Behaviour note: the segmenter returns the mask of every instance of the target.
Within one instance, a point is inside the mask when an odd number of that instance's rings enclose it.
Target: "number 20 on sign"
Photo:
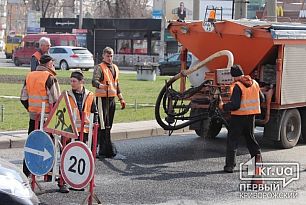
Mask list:
[[[61,160],[61,172],[64,180],[67,184],[73,188],[77,189],[81,189],[87,186],[91,180],[94,174],[94,160],[92,154],[90,150],[85,143],[77,141],[79,142],[72,142],[65,146],[62,153]]]

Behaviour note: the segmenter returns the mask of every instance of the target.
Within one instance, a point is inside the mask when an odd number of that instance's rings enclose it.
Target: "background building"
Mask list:
[[[96,56],[100,56],[103,49],[107,46],[113,47],[116,54],[128,55],[151,56],[157,56],[159,53],[159,48],[161,24],[161,19],[101,19],[83,18],[83,24],[82,31],[86,31],[86,36],[87,48]],[[73,30],[78,28],[80,22],[75,18],[41,18],[40,25],[47,33],[66,32],[71,33]]]

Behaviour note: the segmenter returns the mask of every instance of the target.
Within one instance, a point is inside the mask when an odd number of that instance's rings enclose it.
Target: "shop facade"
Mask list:
[[[70,18],[41,18],[40,24],[43,31],[50,33],[72,33],[80,30],[82,31],[80,37],[84,46],[84,33],[86,33],[86,47],[96,56],[101,56],[102,49],[108,46],[113,48],[116,54],[125,55],[154,56],[159,56],[159,49],[160,41],[161,19],[99,19],[83,18],[83,28],[78,30],[78,19]]]

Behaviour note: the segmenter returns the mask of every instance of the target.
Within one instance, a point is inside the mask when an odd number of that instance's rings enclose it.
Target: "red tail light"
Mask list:
[[[69,56],[72,58],[79,58],[79,56],[75,54]]]

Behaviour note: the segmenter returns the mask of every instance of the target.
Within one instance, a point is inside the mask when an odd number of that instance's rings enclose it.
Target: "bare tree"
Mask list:
[[[42,18],[51,17],[55,17],[57,13],[57,16],[59,16],[58,13],[59,10],[62,10],[63,5],[63,1],[61,0],[31,0],[31,9],[35,11],[40,11],[41,13]]]
[[[98,0],[96,8],[98,8],[94,11],[95,15],[95,16],[107,18],[145,18],[149,17],[149,13],[147,9],[147,5],[149,1],[150,0]]]
[[[75,1],[73,0],[63,0],[63,17],[68,18],[70,18],[75,17],[74,10],[75,5]]]
[[[87,17],[89,13],[93,18],[147,18],[151,15],[147,7],[149,0],[83,0],[84,5],[83,10],[85,10],[84,7],[86,7]],[[31,6],[31,10],[33,10],[41,12],[43,18],[54,17],[60,18],[61,17],[75,17],[75,9],[78,9],[77,0],[29,0],[29,6]]]

